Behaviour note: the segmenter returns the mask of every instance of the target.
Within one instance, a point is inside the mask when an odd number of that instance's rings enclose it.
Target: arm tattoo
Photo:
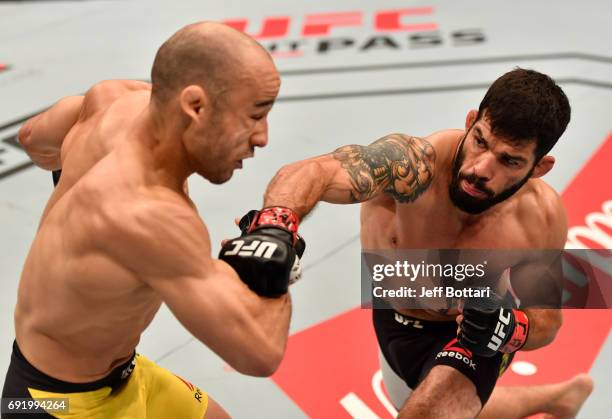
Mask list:
[[[393,134],[382,138],[367,146],[352,145],[344,146],[334,151],[333,156],[339,161],[350,176],[352,187],[351,195],[355,202],[365,201],[381,191],[389,192],[398,202],[414,202],[430,185],[433,178],[435,162],[435,152],[430,143],[421,138],[411,137],[399,134]]]

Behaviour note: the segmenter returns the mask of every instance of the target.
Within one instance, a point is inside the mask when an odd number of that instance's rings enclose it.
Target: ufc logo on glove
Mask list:
[[[277,244],[269,242],[256,240],[245,246],[245,240],[234,240],[230,243],[234,245],[233,249],[228,250],[223,253],[224,256],[231,256],[235,255],[244,256],[250,256],[261,257],[267,259],[271,258],[278,246]]]
[[[501,309],[499,312],[499,320],[496,326],[494,333],[491,337],[488,347],[496,352],[499,349],[504,340],[506,336],[506,332],[504,330],[504,326],[508,326],[510,322],[511,318],[511,311]]]

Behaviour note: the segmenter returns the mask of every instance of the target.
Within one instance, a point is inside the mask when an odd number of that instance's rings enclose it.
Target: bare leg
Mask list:
[[[474,384],[460,372],[449,366],[438,365],[434,367],[423,381],[410,396],[406,403],[397,416],[398,419],[436,419],[440,418],[467,419],[474,419],[482,407],[476,392]]]
[[[557,419],[569,419],[574,418],[582,405],[593,389],[593,381],[585,374],[580,374],[569,380],[555,384],[523,387],[497,387],[479,415],[477,419],[512,419],[523,418],[538,413],[547,413]]]
[[[208,406],[203,419],[231,419],[230,415],[216,402],[209,396],[208,401]]]

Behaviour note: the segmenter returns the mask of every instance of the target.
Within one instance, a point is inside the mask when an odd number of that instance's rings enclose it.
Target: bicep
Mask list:
[[[433,179],[435,160],[435,153],[433,147],[424,139],[397,134],[392,134],[378,140],[368,146],[348,145],[335,150],[330,156],[337,162],[337,168],[332,185],[338,185],[337,190],[348,189],[353,202],[360,202],[368,200],[383,192],[389,193],[400,202],[412,202],[428,189]]]
[[[532,307],[549,308],[561,308],[563,293],[563,278],[561,258],[562,253],[561,250],[549,249],[531,249],[531,260],[512,268],[510,277],[513,290],[521,302],[521,307],[526,308]]]

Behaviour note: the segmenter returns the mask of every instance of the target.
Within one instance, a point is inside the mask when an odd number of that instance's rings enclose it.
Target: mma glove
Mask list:
[[[289,285],[301,278],[301,270],[300,259],[305,249],[305,242],[297,233],[299,222],[298,217],[292,209],[281,207],[268,207],[259,211],[251,210],[240,220],[239,227],[242,232],[241,236],[228,241],[223,245],[218,258],[224,260],[236,271],[243,282],[253,291],[259,295],[267,297],[278,297],[286,293]]]
[[[498,352],[511,353],[519,350],[525,345],[529,330],[529,319],[523,310],[502,307],[502,298],[498,296],[488,298],[469,298],[465,300],[463,307],[463,320],[459,326],[458,339],[462,346],[478,355],[486,357],[492,357]]]

